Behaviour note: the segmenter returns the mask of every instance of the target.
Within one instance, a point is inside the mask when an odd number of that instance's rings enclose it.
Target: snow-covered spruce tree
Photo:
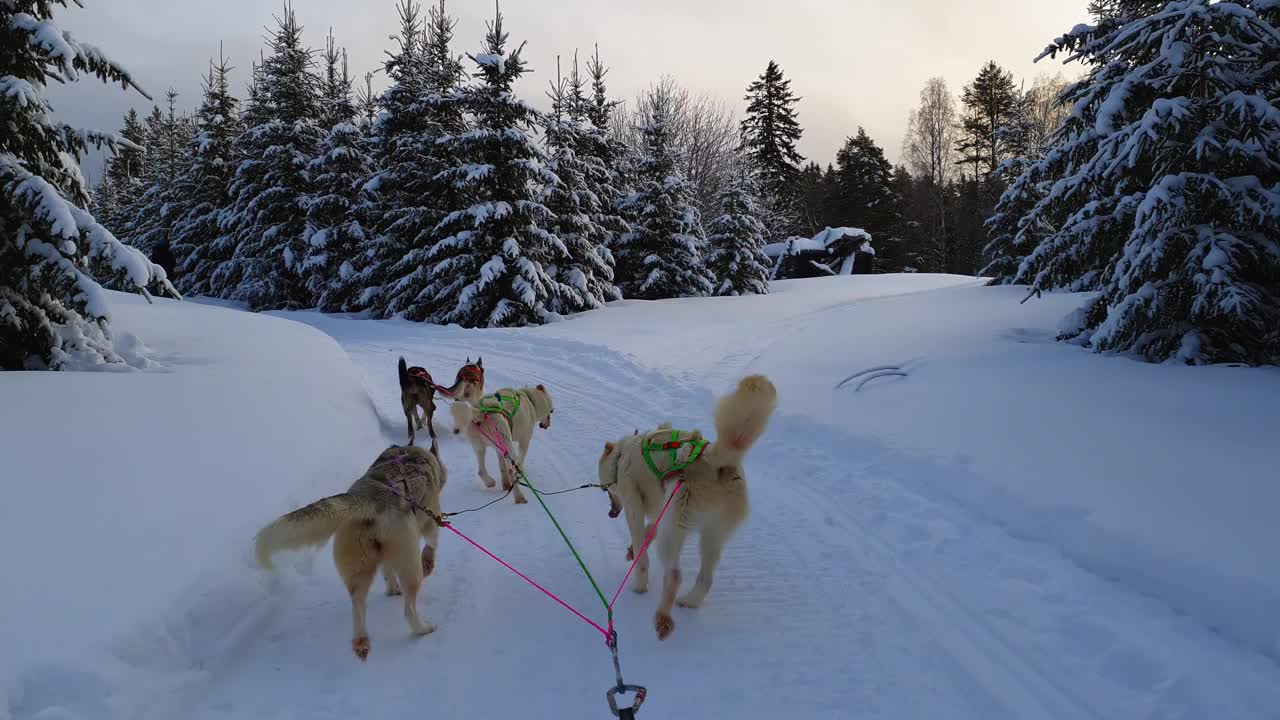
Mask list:
[[[885,158],[884,151],[867,134],[863,128],[859,126],[857,136],[848,138],[838,154],[828,208],[829,214],[824,225],[862,228],[877,238],[896,222],[898,215],[898,201],[892,183],[893,167]]]
[[[800,99],[791,92],[790,83],[776,62],[771,60],[762,75],[748,87],[745,98],[749,103],[741,126],[743,147],[752,163],[763,197],[767,198],[764,221],[770,238],[783,238],[798,229],[801,214],[798,187],[800,165],[804,159],[795,148],[803,132],[798,122],[795,106]]]
[[[664,102],[650,103],[650,115],[643,119],[639,129],[642,143],[638,165],[638,186],[636,191],[622,203],[622,210],[632,212],[635,219],[630,231],[618,240],[614,253],[616,261],[615,278],[626,299],[656,299],[704,296],[714,291],[714,279],[705,265],[704,252],[706,245],[697,211],[693,204],[690,189],[677,170],[668,118],[669,109]]]
[[[308,254],[304,263],[307,273],[308,292],[316,298],[317,306],[322,312],[348,312],[356,309],[355,296],[359,288],[350,282],[371,235],[366,229],[367,199],[362,187],[373,171],[366,134],[354,124],[355,112],[350,95],[350,80],[344,65],[340,73],[333,72],[336,54],[331,37],[326,55],[325,104],[329,111],[328,120],[334,123],[308,170],[313,192],[306,198],[307,220],[306,238]]]
[[[319,100],[320,116],[318,124],[325,132],[338,125],[352,122],[355,115],[355,108],[352,96],[352,79],[349,73],[346,50],[338,47],[331,28],[326,40],[325,49],[321,56],[323,65],[319,78]]]
[[[771,262],[764,252],[764,227],[758,218],[758,208],[754,193],[754,185],[747,175],[721,192],[719,198],[719,214],[708,226],[708,243],[710,247],[709,268],[716,280],[715,295],[732,296],[750,294],[767,294]]]
[[[53,19],[54,9],[67,3],[47,0],[8,0],[0,4],[0,114],[6,131],[0,133],[0,370],[63,369],[126,361],[113,347],[106,296],[87,267],[92,260],[126,282],[129,288],[147,295],[146,287],[158,284],[177,297],[161,270],[136,250],[121,243],[83,208],[89,201],[76,159],[92,146],[110,149],[118,143],[114,136],[75,128],[54,120],[45,91],[50,80],[69,84],[86,74],[142,92],[125,70],[60,28]]]
[[[143,172],[145,129],[136,109],[131,108],[124,118],[119,137],[121,141],[116,147],[111,157],[106,160],[102,179],[93,190],[91,209],[96,220],[119,238],[125,237],[124,229],[128,220],[128,205],[143,193]]]
[[[1280,360],[1280,158],[1280,65],[1280,4],[1272,0],[1184,0],[1151,7],[1145,2],[1093,26],[1079,26],[1050,45],[1043,56],[1065,53],[1093,67],[1087,77],[1066,91],[1073,110],[1047,155],[1026,170],[1021,180],[1045,183],[1042,197],[1016,221],[1015,248],[1035,233],[1044,233],[1021,264],[1016,280],[1030,282],[1035,290],[1058,288],[1099,292],[1065,324],[1061,337],[1101,351],[1132,352],[1151,361],[1272,363]],[[1015,208],[1019,198],[1006,193],[1000,209]]]
[[[239,103],[230,90],[230,64],[221,54],[217,65],[211,64],[203,85],[203,99],[194,119],[196,133],[190,145],[191,160],[177,183],[187,193],[185,211],[175,222],[171,236],[171,245],[174,258],[176,285],[190,295],[213,295],[213,272],[233,255],[234,245],[228,245],[219,250],[216,244],[221,235],[219,219],[222,209],[230,205],[229,189],[235,173],[235,141],[242,131],[239,115]]]
[[[190,161],[191,125],[186,118],[179,116],[176,106],[178,93],[171,88],[166,93],[166,109],[156,121],[148,117],[146,145],[146,173],[148,184],[140,199],[133,216],[126,226],[129,244],[137,247],[171,273],[174,269],[171,252],[172,225],[187,211],[190,189],[177,183]]]
[[[483,52],[468,57],[476,64],[475,82],[464,91],[465,104],[474,117],[475,129],[443,137],[440,141],[460,163],[442,173],[456,189],[464,207],[445,216],[438,228],[439,239],[427,259],[433,264],[431,280],[422,293],[430,299],[431,316],[437,323],[456,323],[464,327],[524,326],[545,323],[551,300],[561,289],[547,267],[564,260],[568,251],[549,229],[555,217],[535,196],[537,186],[559,182],[546,167],[546,158],[531,133],[539,118],[536,110],[514,96],[513,83],[526,72],[521,46],[509,54],[500,10],[488,25]]]
[[[576,89],[581,81],[577,73],[576,63],[570,80],[574,95],[575,115],[580,115],[588,125],[588,142],[582,153],[599,160],[598,166],[605,173],[595,179],[594,191],[601,202],[599,215],[594,218],[595,223],[607,232],[606,248],[611,253],[607,260],[612,268],[616,264],[611,252],[622,236],[630,230],[630,225],[619,209],[619,203],[630,194],[630,180],[627,160],[629,151],[625,143],[611,132],[614,110],[620,103],[609,98],[606,82],[607,68],[601,61],[597,45],[592,57],[587,63],[587,73],[590,80],[591,92],[589,96],[582,89]]]
[[[583,97],[573,95],[568,78],[558,77],[548,93],[552,111],[543,118],[544,139],[548,148],[548,167],[559,180],[543,187],[542,202],[555,215],[551,230],[565,246],[569,256],[555,264],[555,275],[563,292],[552,298],[551,307],[556,313],[569,314],[602,307],[605,302],[621,298],[613,282],[612,258],[607,248],[610,239],[606,229],[596,224],[596,218],[600,217],[605,203],[597,194],[597,186],[609,176],[600,159],[592,154],[593,139],[580,123]]]
[[[286,3],[269,42],[271,52],[260,67],[259,83],[263,101],[250,106],[265,111],[265,121],[247,128],[239,141],[242,157],[231,190],[233,201],[223,221],[223,228],[235,238],[235,252],[224,280],[236,279],[236,284],[216,288],[220,296],[245,301],[252,310],[308,308],[316,301],[307,291],[304,274],[306,217],[305,202],[309,184],[307,168],[324,136],[316,122],[320,116],[318,84],[312,51],[303,46],[302,31],[290,4]]]

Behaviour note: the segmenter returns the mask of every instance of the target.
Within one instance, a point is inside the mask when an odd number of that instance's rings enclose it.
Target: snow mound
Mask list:
[[[134,355],[144,353],[133,334],[143,339],[160,367],[129,373],[5,373],[0,380],[0,407],[5,409],[0,445],[7,484],[5,501],[0,504],[0,565],[15,584],[0,602],[6,640],[14,650],[0,658],[0,705],[25,718],[42,713],[65,718],[135,717],[139,708],[156,700],[161,687],[138,679],[139,673],[200,664],[191,649],[234,642],[235,627],[199,627],[190,609],[205,604],[223,605],[218,616],[247,617],[263,592],[243,553],[258,516],[250,508],[286,511],[290,503],[343,483],[362,472],[381,437],[381,425],[350,359],[332,339],[306,326],[276,318],[168,300],[149,305],[137,296],[108,292],[117,339]]]

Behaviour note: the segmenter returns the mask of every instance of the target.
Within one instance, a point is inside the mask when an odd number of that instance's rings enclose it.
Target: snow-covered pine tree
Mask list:
[[[705,265],[704,250],[706,245],[697,211],[692,202],[691,191],[677,169],[668,115],[670,109],[658,96],[650,106],[650,115],[643,119],[639,130],[642,141],[638,166],[638,186],[636,191],[622,203],[622,209],[633,213],[634,220],[630,231],[619,239],[614,250],[616,282],[626,299],[658,299],[709,295],[714,289],[714,278]]]
[[[148,117],[145,173],[149,182],[134,211],[134,216],[127,224],[128,242],[141,250],[170,273],[174,272],[171,244],[172,227],[188,208],[189,189],[177,183],[190,160],[191,126],[189,121],[178,114],[176,106],[178,93],[171,87],[166,93],[166,109],[156,121]]]
[[[749,85],[745,98],[748,102],[746,115],[741,124],[743,147],[751,161],[760,185],[762,196],[767,198],[764,220],[770,239],[785,238],[798,228],[800,219],[798,181],[802,157],[795,147],[803,132],[798,122],[795,106],[800,99],[791,92],[790,83],[776,62],[771,60],[762,75]]]
[[[711,249],[708,265],[716,280],[715,295],[732,296],[750,294],[767,294],[771,264],[764,252],[764,227],[758,218],[758,207],[754,192],[754,184],[749,176],[745,175],[719,194],[719,215],[708,225],[708,243]]]
[[[308,292],[316,298],[317,307],[323,312],[348,312],[356,309],[355,296],[359,289],[352,281],[371,235],[366,229],[368,201],[362,187],[372,173],[367,136],[355,123],[355,109],[350,95],[351,83],[346,67],[344,51],[341,71],[337,70],[339,55],[331,34],[326,48],[322,95],[327,122],[334,123],[308,170],[313,190],[306,200],[307,218],[306,238],[308,254],[304,263],[307,273]]]
[[[230,73],[232,68],[221,52],[217,65],[211,62],[207,77],[203,80],[203,99],[195,117],[196,134],[190,146],[191,161],[182,174],[178,184],[188,193],[185,213],[174,224],[171,244],[174,257],[176,282],[179,288],[191,295],[211,295],[215,292],[211,284],[214,271],[231,258],[235,245],[228,244],[219,248],[217,242],[221,236],[219,219],[222,209],[230,205],[229,189],[235,173],[235,141],[242,131],[238,100],[231,94]]]
[[[251,106],[265,111],[265,121],[246,129],[239,144],[243,153],[231,190],[233,202],[224,220],[224,227],[234,236],[236,248],[226,279],[238,278],[237,285],[220,287],[220,295],[246,302],[251,310],[308,308],[314,306],[315,300],[307,290],[304,274],[306,213],[304,206],[309,183],[307,168],[324,136],[317,123],[321,110],[312,50],[303,46],[302,31],[290,3],[286,3],[269,40],[270,52],[261,66],[259,80],[262,101]]]
[[[587,63],[587,73],[590,80],[591,92],[588,97],[584,90],[574,89],[575,114],[581,115],[589,125],[588,136],[589,142],[583,152],[599,160],[599,167],[603,168],[605,174],[596,179],[594,190],[601,201],[600,214],[594,218],[596,224],[608,232],[606,247],[611,254],[607,260],[612,268],[615,263],[611,252],[621,237],[630,230],[630,225],[619,208],[619,203],[630,195],[631,174],[628,162],[629,148],[611,132],[614,110],[620,103],[609,98],[606,82],[607,68],[601,61],[597,45],[592,56]],[[577,88],[580,81],[575,63],[574,71],[571,77],[571,87]]]
[[[113,347],[106,296],[88,268],[91,258],[132,289],[147,295],[146,287],[158,284],[178,296],[164,278],[164,271],[135,250],[121,243],[83,208],[89,200],[76,159],[93,146],[109,150],[119,142],[116,136],[78,129],[53,119],[45,88],[50,80],[70,84],[86,74],[142,92],[126,71],[93,46],[83,44],[53,21],[54,7],[67,4],[45,0],[10,0],[0,4],[0,113],[6,129],[0,136],[0,370],[63,369],[126,361]]]
[[[1151,361],[1272,363],[1280,361],[1280,136],[1276,59],[1280,55],[1280,4],[1272,0],[1183,0],[1163,3],[1120,2],[1120,13],[1091,26],[1081,25],[1052,43],[1042,56],[1068,55],[1092,66],[1088,76],[1066,92],[1074,108],[1047,155],[1027,169],[1023,177],[1048,184],[1042,197],[1017,220],[1017,236],[1043,231],[1036,246],[1022,262],[1016,279],[1031,282],[1034,290],[1061,288],[1099,292],[1065,324],[1061,337],[1101,351],[1132,352]],[[1005,208],[1017,202],[1006,193]]]
[[[874,238],[879,238],[896,222],[898,215],[898,200],[893,188],[893,168],[885,157],[884,152],[860,126],[856,136],[848,138],[839,152],[833,178],[832,196],[828,200],[828,215],[823,224],[835,227],[857,227],[868,231]]]
[[[456,20],[448,15],[443,2],[429,9],[424,31],[417,2],[402,0],[398,6],[401,20],[398,52],[391,56],[384,67],[392,82],[380,101],[383,111],[374,128],[378,170],[364,188],[376,196],[376,232],[349,281],[359,287],[353,294],[359,307],[371,308],[375,315],[387,317],[401,315],[418,321],[430,318],[430,301],[424,290],[434,277],[428,255],[438,238],[437,226],[448,208],[459,204],[451,181],[440,174],[455,164],[452,147],[438,140],[466,130],[465,107],[460,88],[463,77],[460,61],[450,50]]]
[[[352,79],[349,73],[346,49],[338,47],[331,27],[321,57],[323,66],[320,72],[319,85],[319,100],[320,118],[318,123],[321,129],[326,132],[337,125],[351,123],[355,115],[355,108],[352,96]]]
[[[107,158],[102,179],[93,190],[91,209],[96,220],[119,238],[125,237],[124,230],[128,221],[128,206],[143,193],[143,173],[145,129],[136,109],[132,108],[125,115],[119,136],[124,142],[117,145],[113,155]]]
[[[555,264],[555,274],[562,292],[551,299],[551,307],[556,313],[569,314],[602,307],[605,302],[621,298],[613,282],[612,257],[607,248],[610,238],[606,229],[596,224],[596,219],[602,215],[606,202],[597,193],[597,187],[607,180],[608,172],[599,158],[592,154],[593,139],[581,124],[584,96],[580,94],[583,82],[577,73],[575,57],[574,76],[578,78],[576,87],[570,85],[570,79],[560,76],[557,58],[557,77],[547,94],[551,102],[551,112],[543,117],[544,139],[548,148],[548,167],[560,181],[546,184],[543,189],[542,202],[555,215],[551,230],[565,246],[569,256]]]
[[[514,95],[513,85],[526,71],[521,46],[508,54],[507,36],[499,9],[488,26],[483,52],[468,57],[476,64],[475,82],[464,91],[464,102],[474,116],[475,129],[443,137],[440,142],[459,163],[444,172],[464,205],[445,216],[438,228],[439,239],[427,258],[433,264],[430,282],[421,293],[429,300],[433,321],[472,327],[520,326],[540,324],[547,320],[550,301],[561,290],[547,267],[563,261],[568,251],[549,229],[555,218],[535,196],[537,186],[559,182],[546,167],[546,157],[532,135],[539,113]]]

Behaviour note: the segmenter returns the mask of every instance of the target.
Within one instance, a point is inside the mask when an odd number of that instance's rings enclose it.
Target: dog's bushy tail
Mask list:
[[[777,391],[772,382],[763,375],[752,375],[742,378],[733,392],[719,399],[714,410],[714,422],[717,434],[711,452],[717,466],[740,465],[746,453],[762,435],[777,404]]]
[[[399,384],[402,391],[406,390],[410,385],[410,377],[408,373],[407,364],[404,358],[401,356],[398,362],[398,370]]]
[[[322,499],[282,516],[259,531],[255,540],[256,560],[261,567],[270,569],[272,565],[272,556],[279,551],[322,545],[334,534],[343,523],[352,519],[375,517],[376,511],[369,503],[347,494],[340,494]]]

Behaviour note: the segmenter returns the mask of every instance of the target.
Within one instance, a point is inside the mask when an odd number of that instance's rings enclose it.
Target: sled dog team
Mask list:
[[[437,628],[419,617],[416,601],[422,581],[434,571],[442,493],[448,474],[440,459],[433,424],[436,392],[453,399],[454,434],[465,433],[477,458],[479,477],[487,489],[497,486],[484,464],[488,447],[495,447],[504,492],[510,490],[516,504],[527,503],[517,480],[514,461],[522,468],[536,426],[549,430],[554,409],[550,392],[542,385],[485,393],[483,360],[467,361],[448,389],[435,384],[424,367],[408,367],[402,357],[398,365],[401,405],[406,419],[409,445],[386,448],[346,492],[324,498],[278,518],[256,534],[256,555],[259,565],[270,569],[274,552],[322,545],[333,537],[334,562],[351,598],[353,618],[352,651],[364,661],[371,647],[365,620],[367,596],[380,567],[388,596],[403,595],[405,617],[414,635],[427,635]],[[610,518],[623,513],[632,539],[625,558],[631,562],[653,526],[678,475],[685,479],[652,539],[663,574],[655,624],[658,639],[666,639],[674,629],[672,603],[691,608],[700,607],[708,593],[725,544],[749,514],[743,457],[765,430],[778,398],[773,384],[761,374],[746,377],[714,407],[715,439],[705,440],[699,431],[674,430],[669,423],[605,443],[598,464],[599,485],[611,496]],[[701,565],[692,587],[677,599],[681,578],[679,554],[689,532],[700,534]],[[641,552],[630,585],[637,594],[648,591],[648,553]],[[426,427],[431,437],[430,451],[415,446],[416,430]]]

